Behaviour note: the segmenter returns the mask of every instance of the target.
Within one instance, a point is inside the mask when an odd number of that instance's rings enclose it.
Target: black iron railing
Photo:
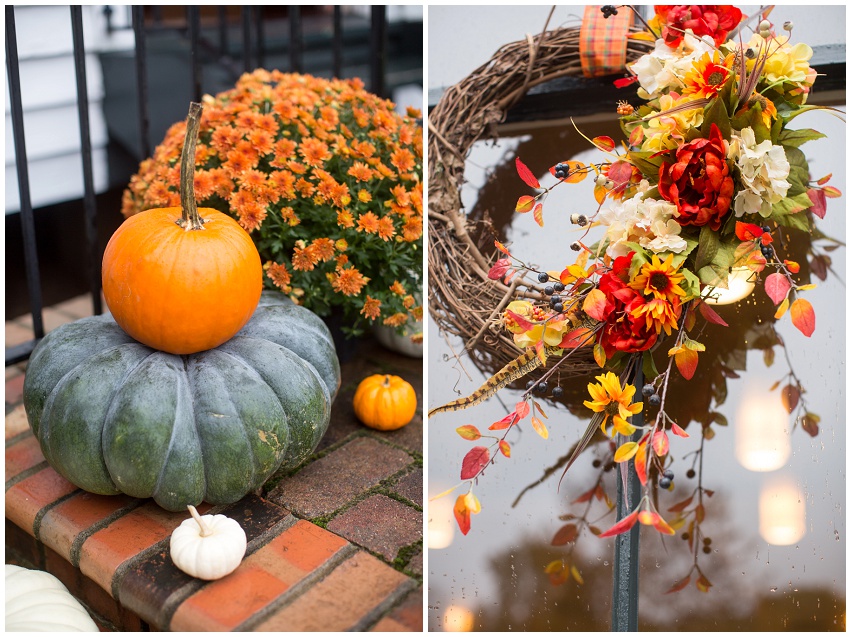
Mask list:
[[[147,58],[147,38],[150,33],[168,29],[180,31],[188,39],[191,95],[195,101],[201,100],[203,78],[202,51],[217,50],[217,57],[235,71],[229,52],[229,28],[232,24],[227,7],[217,7],[217,43],[202,38],[200,6],[185,7],[185,25],[164,24],[162,7],[129,6],[132,26],[119,28],[113,24],[114,8],[103,8],[108,32],[132,28],[135,38],[136,93],[140,149],[142,158],[150,156],[152,148]],[[26,360],[45,333],[42,290],[24,132],[20,74],[14,7],[7,5],[5,9],[6,56],[12,126],[20,200],[20,209],[26,283],[29,296],[34,339],[6,350],[6,366]],[[85,219],[86,264],[94,314],[102,313],[100,267],[100,252],[97,239],[97,210],[94,183],[82,17],[82,6],[70,7],[80,130]],[[246,72],[263,66],[266,57],[264,13],[269,9],[261,6],[243,6],[239,13],[242,41],[242,67]],[[386,6],[376,6],[371,8],[369,45],[370,75],[368,86],[373,93],[384,96],[386,88],[387,24]],[[301,6],[288,6],[289,35],[288,52],[291,72],[301,72],[304,67],[305,41]],[[344,47],[342,10],[336,5],[333,9],[333,34],[330,44],[333,76],[342,77]]]

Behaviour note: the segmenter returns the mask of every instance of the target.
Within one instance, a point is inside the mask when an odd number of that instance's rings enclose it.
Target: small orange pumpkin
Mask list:
[[[417,399],[415,391],[411,384],[396,375],[376,374],[366,378],[359,384],[354,395],[353,404],[356,416],[368,427],[379,430],[394,430],[405,426],[413,419],[417,405]]]
[[[259,255],[248,233],[229,216],[209,208],[197,209],[194,196],[194,175],[195,153],[201,109],[200,104],[192,104],[187,122],[186,139],[181,160],[180,190],[181,206],[148,210],[128,218],[111,237],[104,254],[102,272],[103,291],[106,302],[117,323],[133,338],[153,348],[174,354],[189,354],[217,347],[235,335],[249,320],[257,305],[262,291],[263,273]]]

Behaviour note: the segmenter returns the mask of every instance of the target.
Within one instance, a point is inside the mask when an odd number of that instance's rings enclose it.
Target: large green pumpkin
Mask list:
[[[330,333],[320,318],[276,292],[264,292],[253,317],[235,337],[214,349],[183,356],[156,351],[132,339],[108,316],[89,317],[63,326],[49,333],[35,350],[28,365],[24,389],[24,402],[29,423],[50,466],[83,490],[101,494],[125,493],[138,498],[153,497],[162,508],[177,511],[204,501],[214,504],[234,502],[263,484],[279,467],[295,467],[311,454],[328,427],[332,402],[340,386],[340,370]]]

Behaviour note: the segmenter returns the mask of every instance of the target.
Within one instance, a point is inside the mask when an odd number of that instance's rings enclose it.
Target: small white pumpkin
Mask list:
[[[5,569],[5,632],[35,631],[46,632],[99,632],[99,629],[81,604],[56,577],[48,573],[6,564]]]
[[[219,579],[232,572],[239,566],[246,551],[247,541],[245,532],[236,521],[223,515],[208,515],[200,516],[194,506],[189,505],[190,519],[185,520],[172,534],[170,542],[170,555],[175,565],[184,572],[194,577],[206,580]]]

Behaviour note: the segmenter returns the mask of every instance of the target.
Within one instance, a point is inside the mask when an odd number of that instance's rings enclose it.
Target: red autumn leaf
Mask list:
[[[515,408],[518,419],[522,419],[526,417],[530,412],[530,408],[528,403],[524,401],[520,401],[516,403]]]
[[[821,178],[816,183],[820,186],[822,186],[828,182],[832,176],[832,173],[829,173],[829,174]]]
[[[698,353],[695,351],[687,348],[683,348],[675,354],[675,362],[679,371],[686,380],[689,380],[693,377],[697,367],[698,361]]]
[[[501,430],[509,428],[518,418],[517,414],[516,412],[512,412],[500,420],[492,424],[489,428],[489,430]]]
[[[477,446],[470,450],[465,456],[462,462],[461,479],[466,480],[476,477],[489,461],[490,457],[488,448],[483,446]]]
[[[806,193],[813,205],[809,208],[813,213],[820,218],[823,219],[826,213],[826,195],[823,189],[818,189],[810,188]]]
[[[538,180],[527,166],[517,157],[515,160],[516,168],[519,176],[527,185],[533,188],[541,188],[540,184]]]
[[[629,139],[629,143],[630,147],[638,147],[642,142],[644,138],[644,130],[642,126],[639,126],[634,129],[630,135]]]
[[[607,299],[605,294],[600,290],[596,288],[590,291],[583,302],[582,310],[591,317],[599,321],[605,321],[607,317],[606,312],[606,307]]]
[[[507,258],[501,258],[492,266],[488,273],[488,278],[492,280],[499,280],[503,278],[508,270],[511,268],[511,261]]]
[[[789,260],[784,260],[783,262],[786,267],[791,273],[796,274],[800,271],[800,266],[797,262]]]
[[[632,84],[638,80],[638,76],[632,76],[630,77],[618,79],[614,81],[614,86],[617,88],[623,88]]]
[[[737,238],[742,241],[752,241],[761,238],[764,232],[761,226],[737,221],[736,224],[735,231]]]
[[[535,202],[535,198],[531,196],[527,195],[522,195],[518,200],[515,209],[516,212],[521,213],[526,213],[532,210]]]
[[[477,440],[481,438],[481,434],[477,427],[471,424],[457,427],[456,431],[461,437],[467,440],[473,441]]]
[[[647,455],[646,450],[647,442],[646,442],[648,435],[645,435],[639,445],[637,453],[634,460],[634,466],[638,477],[642,485],[646,485],[647,479],[646,467],[647,461]]]
[[[775,305],[780,304],[786,297],[791,286],[789,281],[786,276],[780,273],[773,273],[768,276],[765,281],[765,291]]]
[[[728,328],[728,325],[719,314],[706,303],[702,302],[697,306],[704,319],[711,323],[718,324]]]
[[[831,264],[830,259],[827,255],[816,255],[810,261],[810,268],[813,274],[823,281],[826,281],[828,269]]]
[[[574,541],[575,541],[578,536],[578,530],[575,524],[567,524],[560,528],[556,533],[551,542],[551,545],[556,546],[562,546]]]
[[[672,423],[671,429],[671,433],[680,437],[686,438],[690,437],[688,433],[678,425],[676,423]]]
[[[810,337],[814,331],[815,327],[815,314],[812,306],[806,299],[798,298],[792,304],[790,308],[791,319],[794,326],[806,336]]]
[[[675,583],[665,594],[677,592],[684,589],[690,582],[690,575],[685,578],[679,582]]]
[[[609,152],[613,151],[616,146],[615,142],[611,137],[607,136],[596,136],[592,141],[596,147],[604,152]]]
[[[676,504],[668,508],[668,512],[675,513],[679,513],[683,511],[690,505],[693,500],[694,494]]]
[[[790,384],[785,386],[781,392],[781,399],[783,406],[790,415],[798,404],[800,396],[800,390],[795,386]]]
[[[663,456],[667,454],[669,449],[669,442],[666,433],[663,431],[658,431],[652,435],[652,446],[656,455],[659,456]]]
[[[575,500],[574,499],[573,504],[581,503],[590,501],[596,494],[596,487],[586,492],[581,495]]]
[[[503,440],[499,440],[499,448],[501,452],[505,457],[510,458],[511,452],[510,444]]]
[[[542,213],[542,204],[538,203],[535,207],[533,213],[533,217],[537,224],[543,228],[544,224]]]
[[[613,193],[618,194],[623,193],[632,178],[633,172],[633,166],[629,162],[622,160],[617,160],[610,165],[608,171],[607,176],[614,184]]]
[[[454,514],[460,530],[465,536],[469,531],[471,523],[471,513],[466,504],[466,495],[463,494],[458,496],[454,508]]]
[[[825,186],[822,190],[827,197],[832,198],[838,198],[842,196],[842,194],[840,190],[832,186]]]
[[[510,253],[506,246],[496,239],[494,242],[495,247],[501,252],[507,255],[508,256],[510,256]]]
[[[534,324],[529,321],[524,317],[510,310],[506,310],[506,314],[510,319],[514,321],[521,330],[526,331],[532,330],[534,328]]]
[[[818,422],[820,421],[819,417],[811,413],[806,413],[801,420],[801,424],[804,431],[812,437],[818,436],[819,431]]]
[[[615,524],[609,529],[599,535],[600,538],[616,536],[629,530],[638,522],[638,511],[634,511]]]
[[[590,344],[593,340],[593,331],[588,328],[578,328],[565,334],[558,346],[559,347],[565,349],[571,349]]]

